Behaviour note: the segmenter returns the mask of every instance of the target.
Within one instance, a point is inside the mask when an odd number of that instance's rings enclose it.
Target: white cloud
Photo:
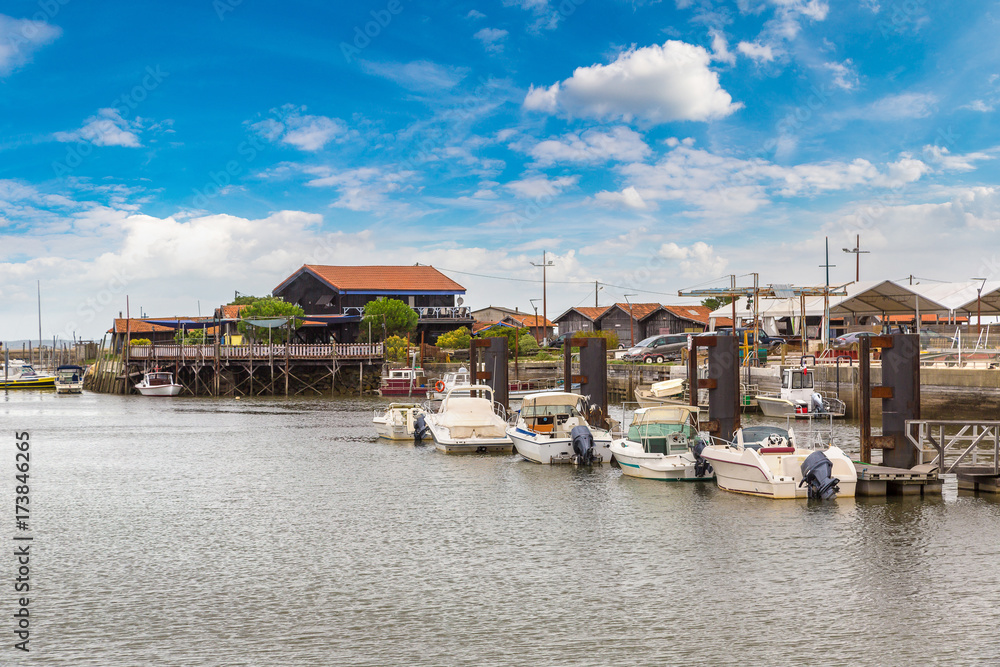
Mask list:
[[[579,134],[572,133],[556,139],[550,139],[542,141],[529,148],[527,152],[541,165],[548,165],[564,162],[596,163],[610,160],[634,162],[644,159],[651,151],[640,135],[628,127],[619,126],[607,131],[592,129]]]
[[[467,19],[473,20],[477,20],[481,19],[486,18],[485,14],[474,9],[469,11],[469,12],[466,16]]]
[[[46,45],[51,43],[61,36],[63,30],[44,21],[36,21],[25,19],[16,19],[6,15],[0,14],[0,77],[4,77],[30,62],[34,53]]]
[[[987,152],[974,152],[962,155],[953,155],[946,147],[934,145],[925,145],[923,151],[930,161],[936,164],[944,171],[957,171],[962,172],[975,170],[977,168],[974,163],[978,161],[994,159],[994,155]]]
[[[709,32],[712,39],[711,46],[713,53],[712,59],[717,61],[732,65],[736,64],[736,56],[729,51],[727,42],[724,32],[714,29]]]
[[[961,108],[984,113],[993,111],[995,107],[995,103],[988,103],[982,99],[978,99],[960,107]]]
[[[637,119],[657,124],[681,120],[705,121],[725,117],[742,107],[742,103],[733,103],[731,96],[720,87],[718,75],[710,69],[711,54],[702,47],[672,40],[664,44],[629,50],[621,54],[610,64],[576,68],[572,77],[547,88],[531,87],[524,101],[524,108],[552,113],[560,110],[565,115],[629,121]]]
[[[772,62],[775,58],[775,53],[772,46],[761,44],[757,42],[753,42],[741,41],[737,46],[737,50],[742,54],[748,57],[755,62],[759,63],[764,62]]]
[[[501,52],[504,46],[504,42],[509,33],[505,30],[492,28],[482,28],[473,35],[474,38],[480,41],[488,52],[497,53]]]
[[[366,72],[392,81],[406,88],[421,91],[441,90],[453,88],[468,74],[468,68],[443,66],[426,60],[420,60],[407,63],[398,63],[394,62],[384,63],[365,61],[361,62],[362,67]]]
[[[85,120],[82,128],[71,132],[57,132],[53,135],[56,140],[62,142],[87,142],[100,146],[140,147],[141,143],[136,132],[141,129],[141,120],[137,118],[131,121],[123,118],[118,110],[113,108],[99,109],[98,114]]]
[[[525,199],[536,199],[546,197],[553,197],[565,190],[576,185],[579,180],[578,176],[559,177],[551,180],[543,176],[533,176],[509,182],[503,186],[514,193],[517,197]]]
[[[313,152],[322,149],[327,143],[334,141],[343,142],[348,136],[348,128],[342,120],[323,116],[305,115],[306,107],[298,107],[290,104],[271,110],[272,117],[250,124],[251,128],[269,141],[283,143],[305,151]]]
[[[595,196],[595,200],[599,203],[607,205],[624,207],[629,209],[638,210],[648,210],[654,207],[647,203],[633,186],[628,186],[620,192],[610,192],[606,191],[598,192]]]
[[[909,118],[924,118],[930,115],[938,101],[937,96],[931,93],[902,93],[884,97],[871,104],[867,111],[862,111],[859,115],[874,119],[891,121]]]
[[[316,177],[305,184],[312,187],[335,187],[339,192],[339,196],[330,206],[356,211],[372,211],[384,214],[398,212],[399,206],[389,207],[389,195],[409,189],[407,183],[417,175],[412,171],[396,171],[370,167],[338,171],[323,167],[307,167],[302,170]]]
[[[529,32],[537,33],[543,30],[552,30],[556,28],[562,16],[561,12],[554,9],[550,6],[549,0],[503,0],[503,6],[516,6],[531,13],[535,18],[534,22],[530,24],[528,28]]]
[[[853,63],[850,58],[841,63],[831,62],[823,64],[823,68],[832,73],[834,80],[834,85],[844,90],[852,90],[858,85],[858,77],[852,68]]]
[[[725,272],[728,261],[716,254],[713,247],[701,241],[697,241],[691,245],[684,247],[672,242],[663,244],[658,251],[658,256],[671,262],[676,262],[682,274],[690,278],[717,276]]]

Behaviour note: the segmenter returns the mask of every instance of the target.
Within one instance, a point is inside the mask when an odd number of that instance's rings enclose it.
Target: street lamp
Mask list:
[[[981,293],[985,285],[987,278],[980,278],[972,278],[972,280],[978,280],[983,281],[977,290],[977,334],[981,337],[982,332],[981,325]]]
[[[635,347],[634,334],[634,320],[632,308],[632,304],[629,302],[628,297],[633,296],[631,297],[639,296],[636,294],[625,294],[624,297],[629,308],[630,320],[630,331],[631,347]]]
[[[864,251],[860,250],[860,235],[857,235],[856,240],[856,245],[854,249],[843,248],[843,251],[850,254],[855,254],[856,258],[856,282],[859,282],[860,278],[860,254],[869,254],[870,251]]]
[[[535,334],[536,342],[540,343],[540,339],[539,335],[538,324],[537,301],[542,299],[534,298],[529,300],[534,308],[535,318]]]
[[[543,318],[547,320],[547,293],[546,270],[547,266],[553,266],[554,263],[546,258],[547,254],[546,251],[543,251],[543,260],[541,264],[538,264],[531,262],[532,266],[536,267],[541,266],[543,269]],[[536,328],[538,322],[536,312]]]

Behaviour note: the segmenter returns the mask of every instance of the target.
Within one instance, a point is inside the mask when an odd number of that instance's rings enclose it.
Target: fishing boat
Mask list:
[[[426,392],[426,379],[422,368],[407,367],[403,368],[388,369],[381,379],[379,394],[383,396],[420,396]]]
[[[565,463],[584,464],[610,462],[612,437],[609,431],[591,426],[586,419],[590,411],[588,400],[584,396],[573,393],[550,391],[530,394],[524,397],[521,408],[513,417],[507,432],[518,454],[528,461],[543,464]]]
[[[39,388],[54,388],[56,379],[54,375],[38,374],[31,365],[19,360],[11,359],[4,367],[2,376],[0,376],[0,389]]]
[[[423,408],[417,404],[407,403],[391,403],[387,407],[374,410],[372,422],[379,437],[394,440],[422,440],[425,428],[423,418],[426,414]]]
[[[755,395],[756,402],[764,415],[773,417],[802,416],[813,414],[828,415],[839,417],[845,416],[846,408],[844,402],[836,398],[825,396],[815,390],[815,372],[809,372],[808,367],[797,369],[784,369],[780,394],[762,393]]]
[[[714,468],[719,489],[774,499],[854,497],[857,480],[857,471],[852,461],[841,449],[832,445],[824,449],[815,449],[797,446],[793,429],[770,426],[754,426],[737,430],[731,443],[706,446],[701,454]]]
[[[506,420],[499,414],[504,408],[494,402],[493,389],[486,385],[458,385],[447,391],[437,412],[426,415],[426,424],[435,442],[436,448],[447,453],[490,452],[512,452],[512,442],[506,433]]]
[[[56,370],[55,386],[57,394],[77,394],[82,393],[83,385],[84,369],[76,365],[61,365]]]
[[[711,480],[714,475],[712,467],[700,454],[703,448],[712,441],[707,433],[699,432],[698,419],[699,409],[691,406],[660,406],[636,410],[626,436],[613,442],[610,450],[626,476],[666,481],[690,481]]]
[[[145,373],[142,381],[135,385],[135,389],[144,396],[152,396],[156,397],[171,396],[177,396],[183,388],[183,386],[174,382],[174,378],[173,374],[169,372],[154,371]]]

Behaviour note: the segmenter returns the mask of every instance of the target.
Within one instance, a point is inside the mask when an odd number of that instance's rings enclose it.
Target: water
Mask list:
[[[615,468],[543,467],[505,456],[446,456],[429,447],[375,440],[369,421],[377,400],[170,399],[14,392],[1,396],[0,507],[13,507],[14,430],[31,432],[32,650],[20,664],[118,666],[163,665],[802,664],[995,664],[1000,657],[998,595],[1000,591],[1000,503],[958,493],[952,482],[938,499],[842,500],[831,503],[780,502],[729,494],[703,483],[669,484],[626,478]],[[23,657],[11,648],[15,596],[9,584],[0,588],[1,665]],[[13,517],[7,518],[0,540],[14,537]],[[14,566],[9,555],[0,566],[9,582]]]

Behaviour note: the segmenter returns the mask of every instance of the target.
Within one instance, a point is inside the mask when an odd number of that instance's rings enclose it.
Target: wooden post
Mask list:
[[[689,340],[688,357],[688,371],[689,393],[689,405],[693,407],[697,407],[699,390],[697,372],[697,361],[698,355],[697,350],[697,346],[693,344],[693,338]]]
[[[859,341],[859,361],[858,414],[860,422],[860,458],[862,462],[871,463],[871,395],[870,372],[870,336],[860,336]]]
[[[289,371],[290,373],[289,365],[290,355],[291,333],[291,319],[286,323],[288,328],[285,347],[285,382],[284,393],[286,398],[288,396],[289,388]]]

